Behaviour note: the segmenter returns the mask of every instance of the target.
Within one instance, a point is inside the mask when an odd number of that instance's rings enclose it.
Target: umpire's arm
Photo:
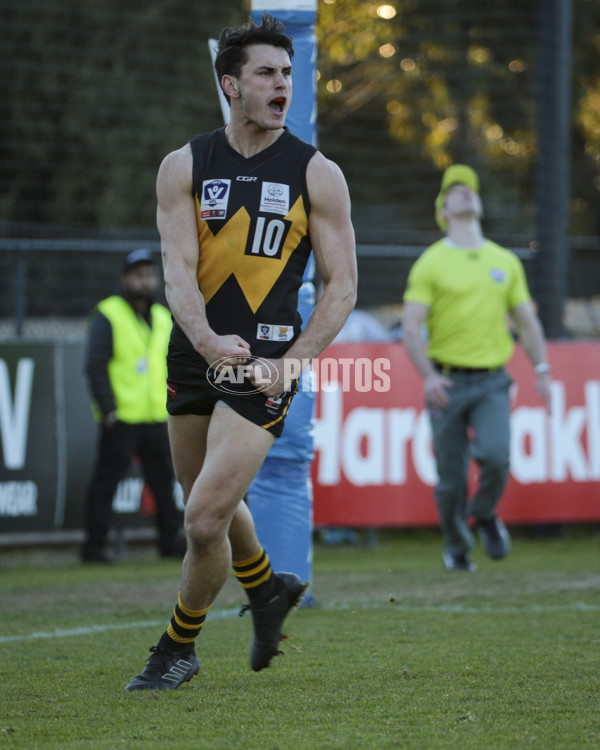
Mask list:
[[[550,391],[551,377],[551,369],[548,362],[546,343],[541,323],[530,300],[512,308],[509,313],[517,329],[521,343],[533,366],[536,377],[536,390],[538,394],[546,403],[548,410],[550,410],[551,395]]]

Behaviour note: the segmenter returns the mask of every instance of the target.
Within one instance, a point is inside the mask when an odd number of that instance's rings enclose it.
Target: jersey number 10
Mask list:
[[[290,221],[282,219],[270,219],[260,216],[256,219],[252,243],[246,251],[246,254],[255,255],[272,258],[281,258],[283,247],[291,225]]]

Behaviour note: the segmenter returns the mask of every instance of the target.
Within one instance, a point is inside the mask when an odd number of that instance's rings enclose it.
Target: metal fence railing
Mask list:
[[[97,302],[117,290],[124,255],[131,250],[143,246],[155,251],[156,261],[160,266],[160,250],[158,241],[71,239],[67,240],[13,239],[0,239],[0,339],[39,338],[76,338],[84,335],[86,318]],[[357,248],[359,275],[358,306],[382,314],[396,325],[400,322],[402,297],[410,267],[428,243],[436,238],[424,235],[422,244],[403,245],[358,243]],[[567,281],[569,291],[563,315],[566,328],[572,336],[600,336],[600,299],[597,280],[600,276],[600,239],[579,237],[571,239],[571,259]],[[505,242],[523,261],[531,286],[535,280],[536,252],[522,244]],[[158,293],[158,300],[165,303],[162,286]]]

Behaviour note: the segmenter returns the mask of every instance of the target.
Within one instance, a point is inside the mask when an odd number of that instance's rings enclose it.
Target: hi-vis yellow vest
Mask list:
[[[111,296],[98,304],[97,309],[111,322],[113,338],[113,355],[108,366],[108,372],[115,399],[118,420],[131,424],[161,422],[167,421],[166,400],[166,387],[167,373],[166,356],[172,323],[169,311],[159,303],[151,306],[151,328],[126,300],[119,296]]]

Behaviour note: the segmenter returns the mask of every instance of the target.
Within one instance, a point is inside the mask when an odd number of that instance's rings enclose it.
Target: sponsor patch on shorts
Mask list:
[[[259,323],[257,329],[257,339],[267,341],[278,341],[282,342],[291,341],[294,336],[294,329],[293,325],[286,325],[264,324]]]
[[[281,407],[283,399],[283,393],[282,396],[276,397],[268,397],[265,403],[265,407],[270,414],[275,415],[277,414]]]

